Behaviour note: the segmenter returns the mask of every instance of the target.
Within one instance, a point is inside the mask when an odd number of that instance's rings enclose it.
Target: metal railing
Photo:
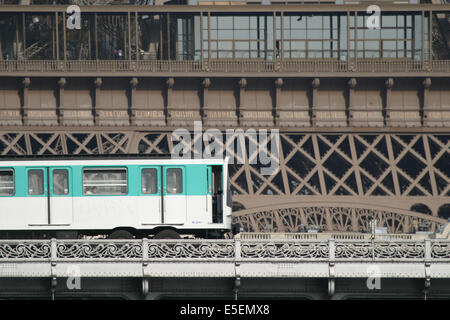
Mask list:
[[[13,262],[88,262],[115,261],[119,262],[148,261],[232,261],[237,260],[244,261],[291,260],[318,261],[339,260],[343,262],[368,261],[383,261],[396,262],[425,260],[450,263],[450,240],[427,239],[423,240],[340,240],[336,239],[322,240],[301,239],[289,240],[269,240],[265,239],[251,240],[238,239],[230,240],[129,240],[59,240],[54,239],[41,241],[31,240],[0,240],[0,263]]]
[[[249,60],[214,60],[192,61],[146,60],[56,60],[2,60],[0,64],[0,72],[6,73],[15,72],[37,72],[41,73],[48,72],[53,73],[120,72],[147,73],[151,72],[170,73],[318,73],[409,73],[413,72],[434,73],[450,73],[450,60],[417,61],[403,60],[366,60],[348,61],[322,60],[287,60],[271,61]]]

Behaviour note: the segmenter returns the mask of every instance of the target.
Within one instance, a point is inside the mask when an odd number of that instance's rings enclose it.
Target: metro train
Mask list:
[[[0,158],[0,238],[79,238],[85,236],[104,236],[114,239],[130,239],[134,237],[152,237],[158,239],[176,239],[183,235],[191,235],[207,238],[220,238],[232,231],[231,193],[229,188],[227,159],[172,159],[168,157],[157,158],[139,157],[102,158],[96,157],[37,158]]]

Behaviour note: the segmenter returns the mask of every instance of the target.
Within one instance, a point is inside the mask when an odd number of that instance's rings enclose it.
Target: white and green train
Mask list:
[[[177,238],[182,234],[190,234],[200,237],[220,237],[232,229],[231,214],[231,196],[228,180],[227,160],[179,159],[147,159],[135,157],[118,158],[6,159],[0,160],[0,235],[7,238],[20,237],[79,237],[83,235],[107,235],[111,238],[124,238],[153,236],[157,238]]]

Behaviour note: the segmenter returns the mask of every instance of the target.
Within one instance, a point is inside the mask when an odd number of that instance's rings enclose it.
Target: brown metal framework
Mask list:
[[[213,14],[230,14],[234,13],[265,14],[271,13],[275,17],[279,17],[282,27],[285,15],[296,13],[335,14],[355,18],[366,13],[366,5],[323,5],[281,6],[277,5],[225,6],[81,6],[81,12],[87,16],[89,40],[86,45],[95,47],[95,56],[89,54],[90,60],[67,58],[67,31],[64,27],[66,6],[51,5],[19,6],[1,6],[0,12],[17,15],[18,29],[22,24],[23,36],[16,35],[16,43],[21,36],[25,46],[25,14],[46,14],[58,21],[53,23],[56,31],[52,39],[54,60],[27,60],[26,55],[39,49],[38,43],[24,49],[25,60],[0,61],[0,75],[11,76],[24,76],[35,74],[42,76],[70,75],[99,76],[171,76],[257,76],[262,73],[268,76],[294,76],[300,73],[304,76],[332,76],[336,74],[343,76],[350,76],[354,75],[370,77],[391,74],[397,76],[447,76],[450,72],[449,60],[433,59],[432,48],[433,37],[428,36],[427,43],[423,42],[426,35],[422,27],[422,47],[427,46],[427,52],[423,52],[422,59],[417,61],[400,59],[392,61],[384,59],[359,59],[356,54],[352,59],[349,54],[345,60],[322,60],[288,59],[283,57],[284,40],[282,31],[280,41],[280,55],[275,54],[273,61],[243,60],[220,60],[205,58],[202,53],[197,61],[178,60],[170,42],[170,16],[179,14],[196,15],[209,18]],[[138,17],[146,14],[157,14],[161,21],[160,28],[159,58],[154,60],[141,60],[140,55],[135,53],[139,36]],[[383,14],[415,13],[421,15],[423,23],[427,17],[429,31],[440,15],[448,15],[450,10],[448,5],[432,5],[428,4],[408,5],[379,4]],[[123,41],[124,61],[108,61],[107,57],[98,62],[98,38],[114,28],[117,24],[122,25],[123,33],[120,37]],[[348,29],[347,49],[352,41],[358,41],[357,31]],[[203,49],[203,32],[200,32],[200,41]],[[207,44],[210,53],[211,44],[209,35]],[[210,33],[210,25],[202,27]]]
[[[248,231],[297,231],[300,225],[316,225],[328,230],[349,231],[368,231],[368,221],[373,218],[393,232],[409,232],[416,224],[427,223],[433,231],[450,218],[450,90],[448,86],[450,75],[450,61],[433,57],[433,36],[426,39],[422,30],[422,48],[428,40],[427,52],[419,59],[360,59],[357,54],[344,60],[318,59],[286,59],[274,51],[274,60],[244,59],[214,59],[176,60],[170,41],[170,23],[178,13],[204,16],[244,13],[278,16],[283,29],[283,17],[292,13],[322,13],[356,17],[366,12],[366,5],[304,5],[300,6],[276,5],[228,6],[87,6],[80,9],[89,16],[90,37],[86,44],[97,43],[110,25],[99,23],[105,16],[112,15],[111,23],[126,26],[119,36],[123,38],[124,60],[103,59],[96,45],[87,49],[89,59],[67,59],[67,31],[63,24],[66,6],[0,6],[0,14],[10,13],[21,18],[16,20],[24,26],[26,13],[47,13],[56,20],[51,46],[45,48],[56,57],[50,60],[26,59],[42,47],[32,44],[23,49],[24,59],[0,60],[0,155],[169,153],[173,150],[172,131],[181,127],[192,130],[193,121],[200,121],[204,128],[235,129],[263,128],[280,130],[278,156],[268,153],[268,157],[279,165],[279,171],[271,176],[261,175],[261,166],[252,162],[259,156],[254,152],[249,155],[250,145],[271,147],[273,140],[256,141],[252,136],[232,135],[223,146],[241,162],[230,166],[230,181],[234,196],[235,217]],[[154,59],[142,59],[137,53],[138,18],[145,14],[161,15],[158,38],[161,44]],[[449,5],[411,5],[379,4],[383,13],[419,12],[422,22],[428,17],[428,29],[432,29],[439,17],[450,13]],[[236,146],[238,139],[247,147],[241,158]],[[16,43],[25,42],[26,35],[15,34]],[[202,53],[205,45],[201,39]]]

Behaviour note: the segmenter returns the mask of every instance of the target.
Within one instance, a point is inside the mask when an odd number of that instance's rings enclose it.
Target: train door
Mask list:
[[[161,167],[151,166],[147,166],[145,167],[141,167],[140,172],[140,195],[137,200],[138,202],[138,208],[140,215],[141,224],[162,224],[162,207],[161,178]]]
[[[184,167],[179,167],[172,166],[168,167],[163,167],[163,204],[162,224],[185,224],[187,209],[186,211],[187,200],[186,191],[185,172]]]
[[[50,169],[50,219],[49,223],[53,225],[68,225],[72,224],[73,214],[73,202],[72,179],[72,173],[71,168],[54,168]]]
[[[26,168],[27,182],[27,196],[26,207],[28,218],[29,225],[45,225],[49,224],[50,214],[50,200],[48,191],[48,168],[42,167]]]
[[[212,200],[212,208],[213,216],[212,214],[213,223],[223,223],[223,184],[224,186],[223,177],[223,167],[220,165],[215,165],[211,167],[212,173],[212,188],[211,192]]]

